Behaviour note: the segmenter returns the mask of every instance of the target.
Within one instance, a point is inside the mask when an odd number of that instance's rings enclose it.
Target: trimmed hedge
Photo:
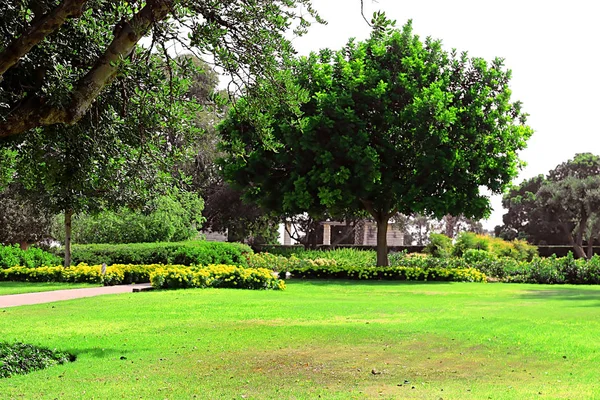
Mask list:
[[[247,254],[253,253],[252,249],[246,245],[238,243],[210,242],[206,241],[191,241],[187,242],[140,243],[126,244],[112,244],[72,245],[72,256],[73,264],[85,263],[91,265],[95,265],[104,263],[108,265],[115,264],[170,264],[193,265],[226,264],[247,266]],[[59,249],[57,254],[64,256],[64,249]]]
[[[36,247],[31,247],[26,250],[22,250],[18,245],[4,246],[0,245],[0,269],[9,268],[18,265],[23,265],[32,268],[47,265],[58,265],[62,264],[62,259],[53,254]]]
[[[474,282],[486,282],[487,279],[485,274],[474,268],[446,268],[434,267],[428,268],[396,266],[398,267],[358,267],[338,266],[318,260],[313,261],[295,268],[291,268],[287,271],[295,278],[320,279],[337,279],[382,280],[421,281],[451,281]]]
[[[208,287],[217,288],[262,289],[281,290],[285,290],[285,284],[283,280],[277,279],[270,270],[262,268],[244,268],[228,265],[211,265],[201,268],[172,266],[164,268],[159,268],[152,272],[150,276],[151,282],[153,287],[167,289],[190,288],[204,288]]]
[[[209,265],[205,267],[189,267],[181,265],[164,265],[160,264],[142,265],[126,265],[120,264],[108,266],[103,276],[100,265],[90,266],[86,264],[80,264],[69,268],[59,267],[42,267],[36,268],[16,267],[0,270],[0,281],[53,282],[92,283],[111,285],[150,282],[157,288],[173,288],[200,287],[262,289],[285,289],[285,284],[274,276],[272,272],[263,268],[246,268],[229,265]]]
[[[33,371],[47,368],[54,365],[75,361],[76,357],[70,353],[53,350],[19,342],[11,344],[4,342],[0,342],[0,378],[8,378],[17,374],[25,374]]]

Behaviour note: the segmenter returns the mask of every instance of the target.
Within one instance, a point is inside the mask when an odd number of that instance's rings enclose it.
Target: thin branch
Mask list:
[[[0,54],[0,82],[3,74],[14,65],[36,45],[63,25],[68,18],[75,17],[79,17],[82,13],[82,8],[87,0],[65,0],[47,14],[43,15],[40,19],[35,21],[23,34],[6,47],[4,51]]]

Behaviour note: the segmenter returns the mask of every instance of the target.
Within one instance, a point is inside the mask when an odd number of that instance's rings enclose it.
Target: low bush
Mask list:
[[[452,239],[445,235],[441,234],[432,233],[430,236],[430,243],[424,248],[423,252],[430,255],[434,257],[446,258],[452,256],[453,246]]]
[[[226,264],[247,266],[247,255],[252,254],[252,250],[249,246],[238,243],[211,242],[205,241],[190,241],[188,242],[179,242],[119,244],[113,245],[108,244],[76,245],[72,246],[72,256],[73,264],[85,263],[90,265],[103,264],[172,264],[193,265]],[[58,254],[64,255],[64,251],[60,250]]]
[[[127,265],[119,264],[108,266],[104,274],[100,265],[91,266],[86,264],[81,264],[69,268],[59,267],[42,267],[36,268],[16,267],[0,270],[0,281],[54,282],[91,283],[110,285],[151,282],[158,288],[213,287],[221,288],[225,287],[255,289],[285,289],[285,284],[274,276],[271,270],[263,268],[247,268],[230,265],[214,265],[189,267],[182,265],[164,265],[160,264],[140,265]]]
[[[294,278],[341,279],[380,280],[423,281],[455,281],[478,282],[486,282],[486,275],[474,268],[456,268],[434,267],[425,268],[417,267],[398,266],[392,267],[354,267],[342,266],[331,264],[326,264],[320,265],[317,261],[313,264],[305,264],[288,270]]]
[[[6,246],[0,245],[0,269],[21,265],[29,267],[37,267],[47,265],[58,265],[62,264],[62,260],[60,257],[36,247],[31,247],[26,250],[22,250],[18,245]]]
[[[263,268],[244,268],[228,265],[210,265],[202,268],[194,267],[173,266],[157,269],[151,273],[150,278],[153,287],[167,289],[190,288],[204,288],[208,287],[217,288],[262,289],[282,290],[286,288],[283,280],[277,279],[270,270]]]
[[[335,260],[338,265],[353,266],[376,266],[376,252],[372,250],[364,250],[349,248],[341,248],[329,250],[305,250],[301,247],[293,248],[287,248],[279,249],[274,247],[270,253],[291,258],[295,257],[302,260],[309,260],[322,259]]]
[[[0,378],[7,378],[19,374],[25,374],[33,371],[47,368],[54,365],[61,364],[75,360],[75,356],[66,352],[57,351],[39,347],[29,344],[0,342]]]
[[[458,237],[454,244],[453,255],[457,257],[462,257],[465,252],[470,249],[488,251],[498,257],[509,257],[519,261],[530,261],[538,255],[537,247],[529,244],[522,240],[506,241],[500,238],[496,238],[484,235],[481,235],[470,232],[462,232]]]

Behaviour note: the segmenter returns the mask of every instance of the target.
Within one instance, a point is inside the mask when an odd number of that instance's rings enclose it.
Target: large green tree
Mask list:
[[[150,37],[146,46],[148,53],[158,51],[164,52],[176,40],[200,54],[213,54],[215,63],[234,76],[237,83],[248,82],[270,74],[293,49],[285,33],[293,28],[298,34],[305,31],[311,20],[321,20],[312,8],[309,0],[234,0],[228,1],[206,0],[149,0],[141,2],[118,0],[48,0],[28,1],[0,0],[0,138],[19,134],[34,128],[58,124],[72,124],[84,117],[100,93],[120,75],[126,73],[128,63],[142,63],[146,59],[134,56],[139,41],[144,37]]]
[[[413,33],[410,21],[402,30],[393,29],[382,14],[374,16],[374,32],[366,42],[351,41],[340,51],[323,50],[295,62],[289,70],[282,71],[276,83],[265,83],[262,90],[271,91],[292,88],[304,96],[303,103],[296,111],[284,103],[271,104],[256,117],[254,107],[247,107],[248,101],[240,101],[222,126],[229,156],[224,164],[226,177],[246,191],[246,196],[267,208],[285,213],[321,214],[325,210],[334,215],[367,211],[378,224],[378,265],[388,265],[386,235],[389,219],[398,212],[408,215],[418,213],[442,217],[447,214],[479,218],[490,213],[490,201],[480,190],[484,187],[499,194],[516,174],[520,166],[517,151],[524,148],[532,130],[526,126],[520,103],[510,101],[510,71],[505,70],[501,59],[490,62],[443,50],[440,41],[428,38],[423,41]]]

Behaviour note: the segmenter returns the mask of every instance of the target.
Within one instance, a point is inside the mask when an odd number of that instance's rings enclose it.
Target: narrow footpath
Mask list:
[[[151,283],[142,283],[142,284],[107,286],[94,288],[87,288],[60,290],[22,294],[6,295],[0,296],[0,309],[5,308],[19,306],[54,302],[66,300],[110,294],[129,293],[136,291],[143,291],[151,289]]]

